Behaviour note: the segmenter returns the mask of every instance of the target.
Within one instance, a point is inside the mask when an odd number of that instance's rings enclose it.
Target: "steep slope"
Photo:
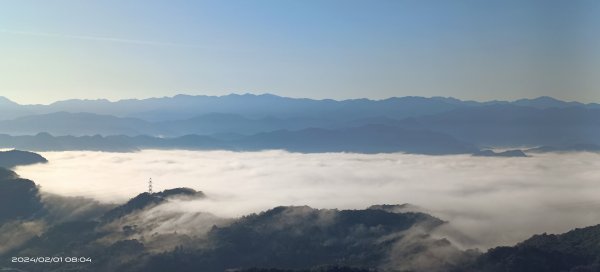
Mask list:
[[[43,205],[40,198],[38,189],[34,182],[30,180],[20,178],[17,174],[9,170],[0,167],[0,225],[11,220],[24,220],[31,219],[40,215],[43,211]]]
[[[257,214],[246,216],[227,226],[213,228],[208,234],[209,246],[193,250],[179,250],[153,257],[144,268],[145,271],[161,271],[170,267],[176,267],[178,271],[223,271],[236,268],[267,267],[293,269],[307,269],[315,266],[336,265],[369,268],[378,267],[388,260],[391,248],[406,237],[409,230],[420,228],[429,231],[444,223],[438,219],[425,214],[415,213],[391,213],[380,210],[319,210],[306,207],[279,207]],[[431,238],[420,237],[423,244]]]
[[[537,271],[555,272],[564,271],[576,272],[596,271],[600,271],[600,225],[573,230],[566,233],[557,235],[551,234],[546,234],[536,235],[527,240],[512,247],[498,247],[490,250],[486,253],[478,258],[475,264],[465,269],[469,271],[494,272],[499,271],[514,272]]]

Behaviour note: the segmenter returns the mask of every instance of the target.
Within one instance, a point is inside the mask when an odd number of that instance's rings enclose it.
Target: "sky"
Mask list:
[[[180,94],[224,95],[231,93],[272,93],[280,96],[336,99],[365,98],[379,99],[395,96],[450,96],[462,99],[480,100],[531,98],[546,95],[561,99],[600,103],[600,78],[597,73],[600,69],[600,2],[589,0],[514,0],[496,1],[458,0],[450,1],[428,0],[296,0],[255,0],[195,1],[173,0],[91,0],[21,1],[0,0],[0,95],[21,103],[44,103],[73,98],[106,98],[111,100],[169,96]]]

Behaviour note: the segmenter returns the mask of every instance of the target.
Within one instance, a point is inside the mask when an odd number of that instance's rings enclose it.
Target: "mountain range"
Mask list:
[[[96,151],[130,152],[145,149],[167,149],[252,151],[279,149],[294,152],[310,153],[331,152],[378,153],[393,152],[400,152],[435,155],[472,153],[478,151],[475,146],[459,141],[450,136],[426,130],[411,130],[381,125],[367,125],[365,126],[333,130],[329,129],[309,128],[296,131],[281,130],[256,134],[249,136],[226,137],[197,135],[188,135],[179,137],[169,138],[146,136],[79,136],[53,136],[47,133],[40,133],[33,136],[20,136],[0,135],[0,147],[24,149],[38,151],[91,150]]]
[[[224,96],[197,96],[179,95],[172,97],[122,100],[114,102],[106,100],[65,100],[46,105],[20,105],[5,98],[0,99],[0,135],[0,147],[39,150],[126,150],[144,148],[177,148],[251,150],[276,148],[302,152],[403,152],[429,154],[471,153],[481,149],[500,147],[551,147],[558,151],[573,146],[600,146],[600,104],[562,101],[548,97],[507,101],[478,102],[439,97],[407,97],[378,100],[361,99],[347,100],[319,100],[290,98],[271,95],[232,94]],[[61,137],[72,137],[73,143],[61,144]],[[40,136],[48,141],[34,143]],[[21,144],[28,138],[29,144]],[[423,146],[431,146],[429,151]]]
[[[90,100],[84,100],[76,99],[59,101],[46,105],[22,105],[11,101],[4,97],[0,97],[0,120],[8,120],[29,115],[35,115],[59,112],[83,112],[122,117],[131,117],[151,121],[180,120],[213,113],[224,113],[235,114],[250,118],[280,117],[284,119],[305,116],[321,119],[325,116],[332,120],[352,120],[366,117],[381,116],[399,119],[408,117],[435,114],[459,108],[494,105],[512,105],[540,109],[573,107],[591,109],[600,109],[600,104],[594,103],[567,102],[548,97],[540,97],[533,99],[523,99],[512,101],[489,101],[485,102],[465,101],[448,97],[433,97],[429,98],[413,96],[403,97],[394,97],[380,100],[360,99],[339,100],[327,99],[319,100],[303,98],[295,98],[283,97],[270,94],[255,95],[251,94],[232,94],[223,96],[187,95],[178,95],[171,97],[140,99],[128,99],[112,102],[106,99]]]

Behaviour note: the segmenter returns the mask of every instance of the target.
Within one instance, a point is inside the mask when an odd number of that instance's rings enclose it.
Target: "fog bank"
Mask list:
[[[374,204],[412,203],[451,223],[444,229],[449,233],[459,232],[467,236],[454,241],[467,247],[486,247],[512,244],[541,232],[563,232],[575,227],[594,225],[600,223],[600,182],[600,155],[591,153],[545,154],[524,158],[471,157],[467,155],[447,156],[433,156],[398,154],[351,154],[339,153],[303,154],[280,151],[248,152],[209,151],[167,151],[147,150],[135,153],[78,152],[46,152],[41,154],[51,162],[44,164],[20,167],[15,170],[23,177],[34,180],[44,192],[68,196],[81,196],[90,197],[102,202],[123,202],[146,190],[148,178],[152,177],[155,191],[178,187],[188,187],[203,191],[208,195],[208,199],[190,202],[175,202],[164,208],[195,212],[207,211],[222,217],[238,216],[282,205],[309,205],[316,208],[365,208]]]

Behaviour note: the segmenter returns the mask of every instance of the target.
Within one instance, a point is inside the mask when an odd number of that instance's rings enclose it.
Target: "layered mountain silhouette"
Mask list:
[[[40,151],[91,150],[127,152],[143,149],[175,149],[253,151],[275,149],[309,153],[316,152],[346,152],[369,153],[403,152],[407,153],[436,155],[473,153],[479,150],[474,146],[460,141],[451,136],[426,130],[416,130],[380,125],[365,125],[367,126],[339,129],[329,129],[311,128],[294,131],[284,130],[263,133],[247,136],[230,137],[217,135],[206,136],[198,135],[188,135],[180,137],[168,138],[145,136],[82,136],[53,136],[47,133],[42,133],[32,136],[18,136],[0,135],[0,147],[12,147]]]
[[[598,144],[600,132],[600,109],[593,109],[582,107],[551,108],[541,109],[519,106],[498,104],[494,105],[456,109],[444,113],[402,120],[399,122],[399,126],[407,128],[418,128],[441,132],[480,146],[520,146],[563,145],[577,143]]]
[[[25,116],[10,120],[0,121],[0,133],[4,133],[14,135],[34,135],[41,132],[48,132],[57,135],[71,135],[76,136],[102,134],[107,135],[114,135],[123,134],[128,135],[153,134],[160,134],[160,131],[155,129],[152,124],[139,119],[129,118],[121,118],[108,115],[101,115],[90,113],[84,113],[57,112],[46,114]]]
[[[122,117],[133,117],[151,121],[180,120],[213,113],[227,113],[236,114],[251,118],[277,117],[282,118],[289,118],[303,116],[310,116],[318,118],[326,116],[333,120],[348,119],[353,119],[359,116],[378,116],[383,115],[398,118],[441,112],[456,108],[463,104],[474,104],[478,102],[464,102],[456,99],[439,97],[433,98],[412,97],[392,98],[381,100],[358,99],[337,101],[330,99],[320,100],[289,98],[268,94],[258,95],[246,94],[242,95],[233,94],[222,96],[201,96],[179,95],[172,97],[141,99],[131,99],[112,102],[105,100],[69,100],[56,102],[49,105],[19,105],[20,111],[4,118],[9,120],[19,116],[38,114],[44,114],[63,111],[76,113],[84,112]],[[9,105],[15,106],[13,102]]]
[[[561,101],[548,97],[516,100],[512,102],[502,101],[479,102],[437,97],[430,98],[416,97],[391,98],[382,100],[357,99],[351,100],[320,100],[289,98],[271,95],[231,95],[222,96],[196,96],[180,95],[173,97],[122,100],[114,102],[106,100],[73,100],[61,101],[48,105],[20,105],[5,99],[0,100],[0,135],[0,146],[8,148],[26,148],[34,150],[85,150],[126,151],[149,147],[156,148],[212,149],[252,150],[277,148],[301,152],[403,152],[431,154],[473,153],[473,147],[478,148],[525,146],[531,148],[546,147],[531,151],[539,152],[553,150],[560,151],[579,151],[582,147],[600,145],[600,105]],[[416,134],[424,141],[414,141]],[[470,148],[459,147],[457,141]],[[430,148],[424,148],[425,141]],[[598,151],[593,148],[585,151]]]

